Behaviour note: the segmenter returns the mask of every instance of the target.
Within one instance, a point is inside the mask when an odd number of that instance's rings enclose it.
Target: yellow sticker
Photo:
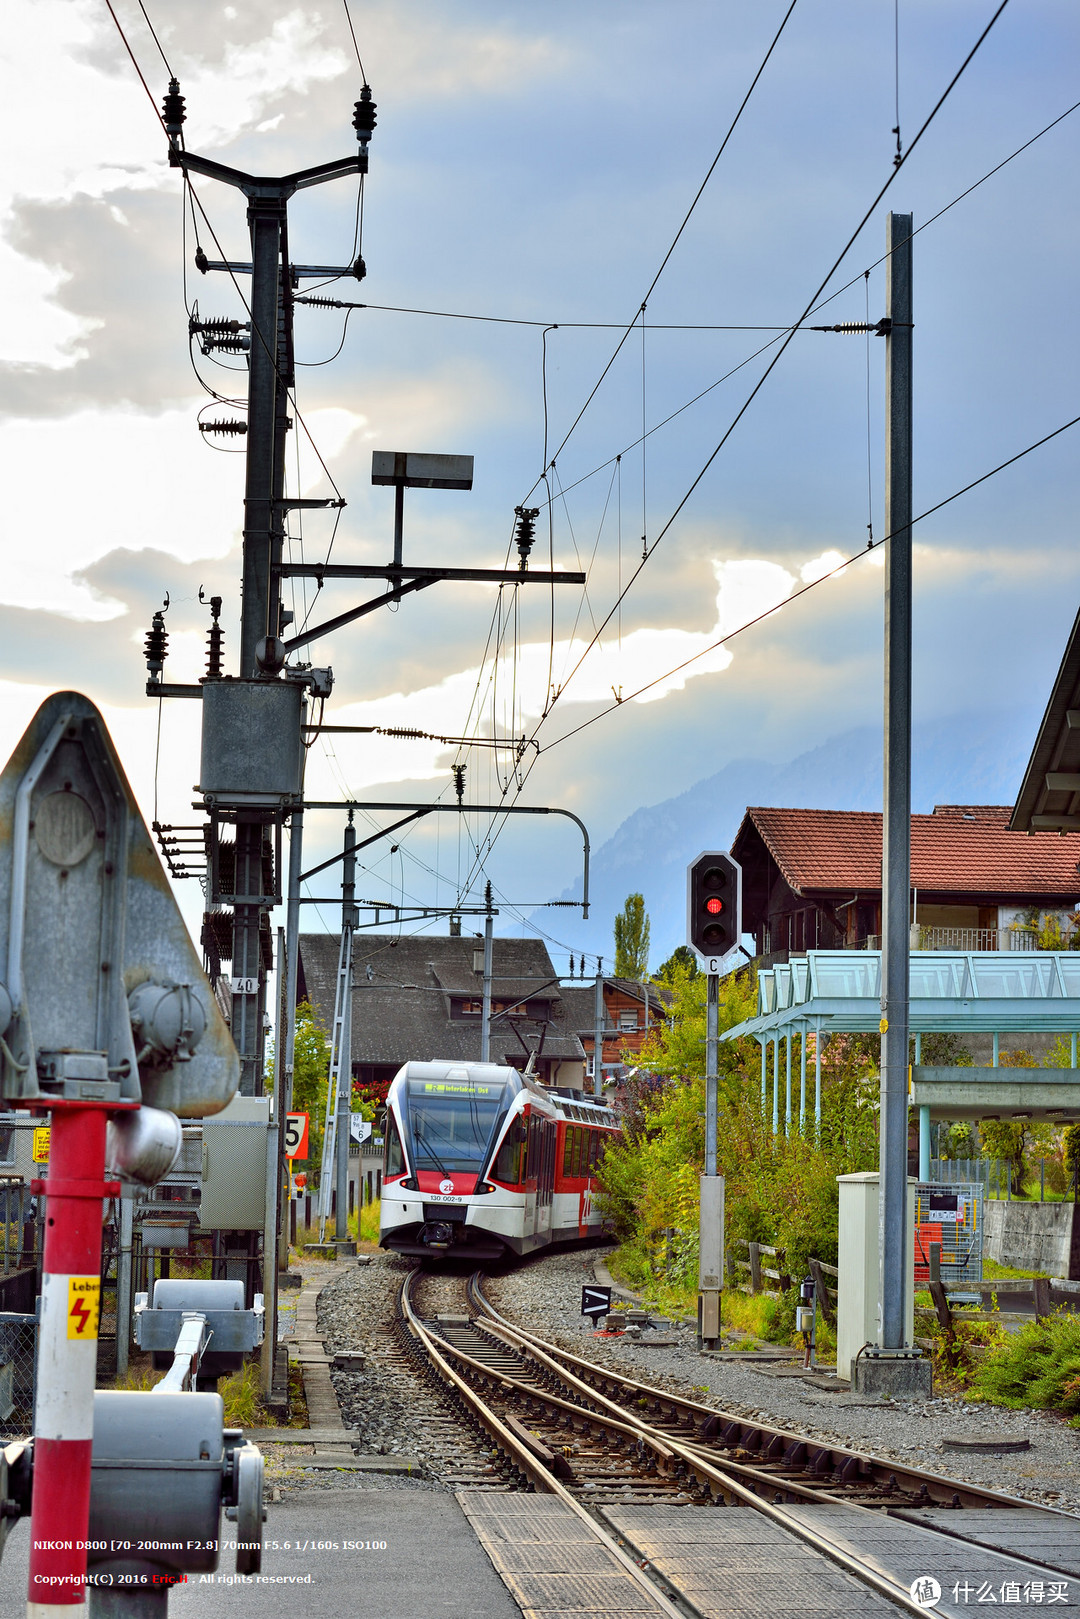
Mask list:
[[[887,1031],[889,1026],[887,1018],[883,1016],[880,1020],[879,1025],[879,1031],[883,1036]]]
[[[51,1131],[49,1126],[34,1128],[32,1136],[32,1152],[33,1162],[37,1164],[48,1164],[50,1155],[50,1141]]]
[[[97,1340],[100,1298],[100,1278],[96,1276],[73,1276],[69,1278],[68,1295],[67,1337],[76,1340]]]

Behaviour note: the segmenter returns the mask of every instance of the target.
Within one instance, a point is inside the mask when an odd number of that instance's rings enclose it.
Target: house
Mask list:
[[[937,805],[932,813],[910,817],[913,947],[988,950],[1032,947],[1033,936],[1017,929],[1032,907],[1069,923],[1080,902],[1080,869],[1073,843],[1050,832],[1027,835],[1009,829],[1011,806]],[[788,953],[815,948],[875,947],[880,942],[882,891],[882,816],[875,812],[752,807],[747,810],[730,850],[743,869],[743,929],[754,935],[758,957],[784,960]]]
[[[616,978],[604,978],[603,983],[604,1017],[602,1039],[601,1069],[616,1067],[640,1052],[651,1030],[666,1018],[666,1004],[663,991],[654,984]],[[562,996],[567,1008],[569,1022],[585,1050],[590,1077],[593,1072],[593,1054],[595,1043],[595,982],[579,987],[563,987]]]
[[[408,1060],[480,1061],[483,979],[481,939],[458,936],[400,936],[358,933],[354,936],[351,1053],[354,1079],[365,1085],[387,1083]],[[534,1072],[541,1084],[581,1088],[586,1056],[568,1014],[557,976],[542,940],[495,937],[493,944],[493,974],[491,990],[490,1061],[522,1069],[534,1057]],[[325,1029],[332,1027],[339,948],[336,936],[300,935],[298,999],[310,999]]]

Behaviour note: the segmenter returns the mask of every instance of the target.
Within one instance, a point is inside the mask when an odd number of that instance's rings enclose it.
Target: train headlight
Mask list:
[[[496,1189],[492,1183],[485,1181],[478,1181],[474,1189],[474,1195],[479,1195],[491,1193]]]

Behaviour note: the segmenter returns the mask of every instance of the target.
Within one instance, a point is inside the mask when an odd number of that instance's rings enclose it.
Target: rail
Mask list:
[[[659,1402],[680,1405],[692,1404],[660,1391],[638,1385],[559,1350],[508,1322],[485,1298],[478,1273],[469,1282],[469,1299],[506,1343],[518,1346],[587,1404],[589,1416],[604,1414],[636,1429],[644,1442],[665,1447],[712,1492],[722,1496],[726,1503],[748,1506],[908,1613],[925,1613],[908,1589],[846,1551],[772,1501],[766,1500],[734,1474],[748,1470],[740,1466],[719,1467],[704,1457],[701,1449],[655,1428],[639,1416],[625,1410],[597,1388],[568,1369],[566,1363],[589,1369],[604,1379],[639,1389]],[[831,1497],[785,1477],[782,1491],[799,1499],[827,1500]],[[868,1512],[868,1522],[875,1521],[870,1509],[845,1501],[852,1510]],[[701,1406],[695,1408],[707,1418],[717,1420],[717,1412]],[[985,1504],[991,1493],[979,1491],[980,1503]],[[775,1478],[770,1483],[775,1494],[778,1482]]]

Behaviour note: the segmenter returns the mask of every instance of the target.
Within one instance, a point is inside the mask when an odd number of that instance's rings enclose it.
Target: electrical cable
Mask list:
[[[349,9],[348,0],[343,0],[343,5],[347,22],[362,80],[366,86],[367,80],[356,37]]]
[[[795,335],[816,304],[819,297],[904,165],[912,154],[1007,5],[1010,0],[1000,0],[995,11],[923,122],[900,162],[891,171],[821,282],[798,320],[780,341],[779,347],[699,471],[646,551],[620,596],[600,626],[603,630],[690,499],[785,353]],[[574,676],[595,643],[594,636],[571,671],[563,688]],[[548,716],[549,708],[534,728],[534,737]]]
[[[636,690],[625,701],[633,700],[725,644],[732,639],[777,613],[865,556],[876,552],[894,536],[890,533],[881,540],[845,558],[826,573],[795,591],[782,602],[767,609]],[[1076,416],[910,520],[909,528],[924,520],[1076,425],[1080,423],[1080,416]],[[552,748],[588,727],[621,705],[614,703],[547,745],[542,751],[550,752]]]
[[[157,33],[152,23],[143,0],[138,0],[139,7],[163,63],[170,78],[175,76],[170,63],[164,51]]]
[[[717,152],[660,264],[639,304],[633,320],[626,326],[622,336],[555,453],[557,460],[611,369],[638,318],[638,313],[644,309],[669,262],[758,84],[799,0],[791,0],[774,36],[761,62],[730,123]],[[525,498],[526,502],[539,483],[538,478]]]

